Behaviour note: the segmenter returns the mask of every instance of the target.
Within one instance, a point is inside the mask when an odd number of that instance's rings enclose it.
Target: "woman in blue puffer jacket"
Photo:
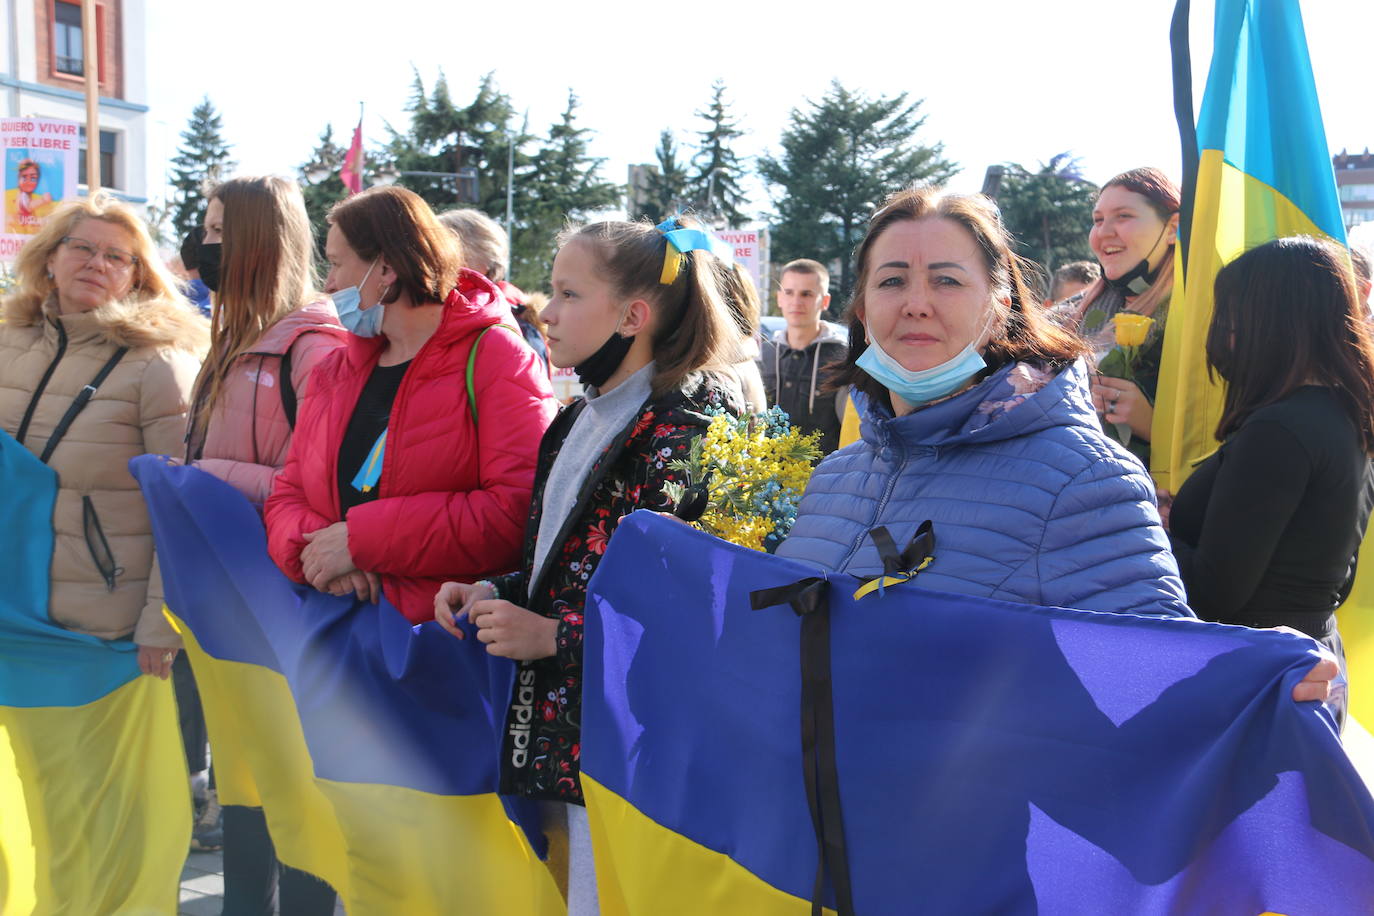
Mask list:
[[[916,188],[898,193],[876,212],[856,253],[857,281],[850,311],[850,349],[831,382],[853,386],[863,421],[861,440],[831,455],[818,466],[804,495],[796,524],[777,554],[862,578],[879,574],[884,566],[869,531],[884,525],[899,549],[925,520],[932,521],[936,540],[934,560],[913,583],[920,587],[1024,603],[1113,612],[1193,617],[1155,505],[1153,482],[1137,459],[1103,434],[1090,399],[1081,340],[1045,321],[1031,306],[1019,262],[994,204],[986,198]],[[1296,699],[1324,699],[1335,665],[1323,660],[1294,692]]]

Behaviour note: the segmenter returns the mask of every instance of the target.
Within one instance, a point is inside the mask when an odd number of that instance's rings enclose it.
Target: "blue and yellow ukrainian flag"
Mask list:
[[[515,670],[511,662],[488,657],[475,639],[457,641],[434,624],[413,628],[391,604],[365,605],[296,585],[280,573],[267,555],[264,527],[255,509],[234,488],[194,468],[174,467],[150,455],[130,462],[150,507],[167,597],[187,645],[205,709],[222,803],[262,806],[280,859],[331,883],[351,913],[544,915],[559,912],[564,902],[550,871],[537,857],[537,810],[496,795],[499,745]]]
[[[56,474],[6,433],[0,431],[0,479],[6,482],[0,505],[0,914],[175,914],[179,879],[187,854],[191,828],[189,784],[170,682],[140,675],[133,643],[104,641],[60,628],[48,616],[49,577],[54,541],[51,520],[57,489]]]
[[[1191,118],[1191,75],[1185,73],[1176,89],[1187,93],[1186,112],[1180,114],[1185,153],[1184,213],[1152,435],[1152,472],[1161,487],[1176,491],[1191,471],[1192,465],[1218,447],[1214,435],[1225,402],[1222,387],[1208,378],[1204,346],[1212,315],[1213,282],[1220,268],[1246,250],[1276,238],[1305,233],[1345,241],[1341,212],[1300,12],[1298,0],[1216,0],[1212,61],[1193,144]],[[1186,17],[1187,0],[1179,3]]]
[[[1298,0],[1217,0],[1213,56],[1194,141],[1191,132],[1191,85],[1185,60],[1176,62],[1176,92],[1188,96],[1179,120],[1185,147],[1185,208],[1192,208],[1183,228],[1153,428],[1152,471],[1159,486],[1176,492],[1197,462],[1218,447],[1214,435],[1224,404],[1224,389],[1207,376],[1204,346],[1212,315],[1213,281],[1222,266],[1244,251],[1275,238],[1299,234],[1328,237],[1345,244],[1344,226]],[[1374,548],[1363,550],[1355,588],[1338,616],[1350,673],[1350,712],[1356,720],[1374,724]],[[1186,41],[1176,36],[1175,55],[1186,54]],[[1179,5],[1186,33],[1187,0]]]
[[[918,913],[1204,913],[1222,916],[1367,912],[1374,897],[1374,802],[1340,745],[1331,715],[1316,703],[1294,704],[1290,691],[1315,661],[1310,639],[1214,624],[1019,605],[901,585],[855,600],[856,580],[732,545],[650,513],[636,512],[621,523],[590,585],[585,636],[582,767],[603,914],[735,913],[770,916],[810,912],[819,860],[817,833],[829,828],[844,848],[851,912],[872,916]],[[795,583],[828,590],[828,693],[832,703],[833,771],[806,768],[826,730],[808,724],[806,690],[808,627],[819,605],[754,607],[753,594]],[[821,896],[827,911],[837,908],[837,868],[829,867]],[[807,783],[821,800],[818,832]]]

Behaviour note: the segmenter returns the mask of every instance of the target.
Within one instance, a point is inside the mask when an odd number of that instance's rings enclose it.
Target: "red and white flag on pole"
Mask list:
[[[355,130],[350,147],[344,159],[339,176],[351,195],[358,193],[362,190],[362,177],[364,158],[361,130],[362,121],[360,115],[360,120]]]

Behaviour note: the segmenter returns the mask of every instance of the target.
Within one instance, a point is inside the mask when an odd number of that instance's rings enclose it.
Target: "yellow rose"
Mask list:
[[[1154,322],[1153,318],[1131,312],[1122,312],[1114,316],[1115,334],[1117,345],[1125,347],[1137,347],[1143,344]]]

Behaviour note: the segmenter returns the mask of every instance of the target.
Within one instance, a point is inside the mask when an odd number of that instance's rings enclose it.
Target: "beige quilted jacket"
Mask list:
[[[60,479],[53,521],[55,532],[49,612],[54,621],[67,628],[106,639],[131,637],[140,645],[175,647],[180,641],[163,617],[160,578],[156,573],[149,517],[138,486],[126,467],[131,458],[144,453],[181,455],[191,390],[208,338],[208,323],[184,303],[172,299],[108,305],[84,314],[59,315],[51,297],[39,315],[23,314],[12,301],[7,304],[4,324],[0,324],[0,428],[16,436],[31,402],[35,402],[23,444],[38,455],[74,398],[96,375],[119,346],[130,348],[70,427],[48,462]]]

